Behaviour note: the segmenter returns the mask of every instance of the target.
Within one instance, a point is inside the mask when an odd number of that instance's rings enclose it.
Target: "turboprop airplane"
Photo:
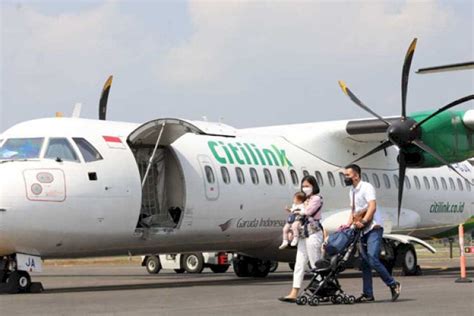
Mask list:
[[[407,273],[416,273],[416,253],[413,244],[418,243],[434,252],[434,248],[421,239],[451,234],[459,223],[473,224],[474,143],[474,110],[460,111],[449,110],[455,105],[474,99],[474,95],[462,98],[436,111],[406,114],[406,96],[409,71],[416,41],[408,49],[402,75],[402,115],[388,118],[381,117],[367,107],[341,82],[342,89],[357,105],[374,115],[376,119],[351,120],[239,129],[224,124],[173,118],[160,118],[141,124],[105,121],[107,98],[112,82],[110,77],[104,87],[100,104],[100,121],[78,118],[78,109],[73,118],[61,117],[33,120],[13,126],[1,135],[0,146],[0,284],[10,293],[29,290],[31,285],[30,271],[41,271],[42,259],[205,251],[232,251],[238,254],[232,264],[238,276],[266,277],[270,268],[269,260],[294,261],[294,251],[277,250],[286,216],[284,209],[300,186],[301,177],[311,174],[317,178],[324,199],[323,224],[330,232],[348,220],[348,188],[344,186],[342,169],[354,159],[363,167],[363,179],[376,187],[378,210],[386,217],[383,257],[387,266],[401,265]]]

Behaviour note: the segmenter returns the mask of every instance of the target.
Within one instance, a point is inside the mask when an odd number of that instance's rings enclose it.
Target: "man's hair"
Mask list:
[[[303,202],[306,200],[306,196],[304,192],[299,192],[301,191],[297,192],[296,192],[294,196],[294,197]]]
[[[347,169],[351,169],[355,171],[360,177],[361,173],[361,168],[356,164],[351,164],[345,167]]]

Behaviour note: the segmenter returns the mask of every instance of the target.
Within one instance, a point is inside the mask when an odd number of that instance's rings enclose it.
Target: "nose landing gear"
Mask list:
[[[14,257],[4,257],[0,259],[0,294],[7,294],[30,293],[39,293],[43,291],[43,287],[41,283],[35,282],[36,283],[31,282],[31,277],[27,271],[21,271],[17,269],[16,261]]]

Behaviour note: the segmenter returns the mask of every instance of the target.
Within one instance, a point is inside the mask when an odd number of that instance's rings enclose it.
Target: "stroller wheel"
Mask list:
[[[336,297],[335,295],[335,304],[342,304],[343,302],[343,297],[341,295],[337,295]]]
[[[356,299],[355,296],[352,295],[348,297],[348,299],[349,303],[347,304],[354,304]]]
[[[296,304],[299,305],[306,305],[308,302],[308,298],[305,296],[299,296],[296,301]]]
[[[320,301],[318,297],[312,297],[309,301],[309,305],[312,306],[318,306],[320,303]]]

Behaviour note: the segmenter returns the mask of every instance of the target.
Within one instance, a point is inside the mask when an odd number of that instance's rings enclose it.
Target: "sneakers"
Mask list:
[[[296,238],[292,238],[294,239],[292,240],[290,245],[292,246],[290,247],[296,247],[298,243],[298,238],[294,237]]]
[[[280,251],[281,250],[286,248],[287,246],[288,248],[288,240],[283,240],[282,244],[279,246]]]
[[[357,303],[373,302],[375,300],[374,297],[375,296],[371,296],[364,294],[360,294],[362,295],[358,297],[355,301]]]
[[[391,297],[392,302],[397,300],[401,292],[401,286],[399,282],[395,282],[395,284],[391,286],[390,287],[392,298]]]

